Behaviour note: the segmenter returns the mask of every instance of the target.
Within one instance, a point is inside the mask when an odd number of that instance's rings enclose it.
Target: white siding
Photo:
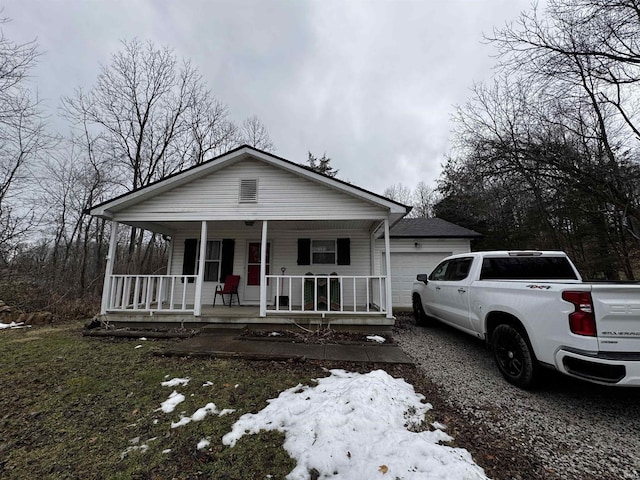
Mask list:
[[[330,219],[383,219],[387,214],[384,208],[291,173],[282,169],[255,159],[245,159],[189,183],[178,187],[116,213],[116,218],[128,221],[168,221],[213,219],[222,220],[253,219],[307,220]],[[257,203],[239,203],[240,179],[258,179]]]
[[[268,239],[271,244],[271,274],[281,274],[281,266],[286,268],[285,275],[303,275],[309,272],[316,274],[329,274],[334,272],[340,275],[370,275],[370,236],[368,232],[360,230],[327,230],[317,231],[291,230],[279,228],[277,221],[268,222]],[[325,239],[350,238],[351,265],[297,265],[297,242],[298,238]],[[225,238],[235,239],[234,262],[234,274],[241,276],[239,294],[242,303],[247,274],[246,269],[246,255],[248,242],[259,242],[261,235],[261,222],[257,221],[252,227],[232,228],[224,223],[208,222],[208,240],[221,240]],[[184,255],[184,240],[188,238],[200,239],[200,223],[193,222],[193,228],[180,231],[172,239],[173,256],[171,260],[171,273],[181,274]],[[217,282],[205,282],[202,297],[203,304],[212,304]],[[344,287],[345,303],[349,304],[348,300],[354,296],[351,289]],[[272,284],[267,303],[273,302],[276,287]],[[291,294],[298,297],[302,294],[299,288]],[[188,287],[190,292],[195,290],[195,285],[191,283]]]

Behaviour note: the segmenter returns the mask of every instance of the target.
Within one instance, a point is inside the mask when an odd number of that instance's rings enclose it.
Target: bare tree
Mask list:
[[[205,92],[201,86],[201,79],[196,69],[186,62],[180,66],[172,51],[166,47],[158,49],[150,43],[146,45],[135,40],[123,43],[123,50],[114,54],[110,64],[103,67],[95,86],[87,94],[80,89],[71,97],[66,97],[62,100],[64,111],[69,118],[76,121],[86,121],[102,132],[101,138],[106,144],[105,148],[112,151],[114,165],[121,169],[123,185],[127,190],[136,189],[174,172],[183,166],[185,151],[190,151],[190,136],[192,124],[190,113],[199,108],[199,102]]]
[[[384,190],[383,195],[384,196],[402,204],[407,205],[411,205],[412,199],[412,194],[410,188],[406,186],[401,183],[397,183],[392,185]]]
[[[402,204],[413,207],[406,218],[427,218],[433,216],[433,209],[438,200],[438,193],[427,185],[424,181],[420,181],[413,191],[408,187],[401,183],[395,184],[385,189],[383,195]]]
[[[8,39],[0,31],[0,257],[5,256],[19,238],[33,226],[34,213],[30,207],[21,202],[29,174],[28,167],[46,143],[43,118],[39,106],[39,100],[28,88],[27,84],[29,71],[33,68],[38,56],[37,45],[33,42],[18,44]],[[7,19],[0,19],[0,24],[7,22]]]
[[[210,98],[209,92],[203,92],[204,101],[196,102],[191,102],[191,138],[187,140],[187,147],[191,147],[192,151],[184,154],[191,157],[190,163],[199,164],[213,156],[219,155],[239,145],[238,136],[238,127],[229,119],[228,108],[216,99]],[[201,108],[204,104],[208,108]]]
[[[254,115],[244,120],[240,126],[239,135],[239,143],[243,143],[264,151],[270,152],[274,152],[275,148],[272,142],[269,134],[266,128],[258,118],[258,117]]]
[[[73,97],[65,97],[62,102],[65,115],[76,124],[87,124],[90,131],[99,133],[95,137],[103,151],[112,158],[112,170],[119,175],[120,183],[125,190],[136,190],[191,165],[201,163],[208,154],[212,155],[237,144],[235,125],[228,118],[227,108],[212,97],[197,70],[187,61],[180,63],[168,47],[157,48],[151,43],[144,44],[136,40],[122,42],[122,50],[114,54],[109,65],[103,66],[95,86],[87,94],[78,88]],[[142,244],[143,236],[132,228],[129,247],[130,254]]]
[[[438,200],[438,195],[436,191],[421,180],[414,189],[412,202],[413,208],[409,215],[414,218],[426,218],[433,217],[434,215],[433,209]]]

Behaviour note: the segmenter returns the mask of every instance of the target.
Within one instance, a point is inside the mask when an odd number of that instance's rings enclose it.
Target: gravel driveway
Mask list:
[[[463,418],[472,431],[483,432],[483,438],[488,439],[487,450],[491,450],[491,441],[507,443],[513,455],[532,458],[538,467],[535,473],[522,467],[517,474],[493,478],[541,478],[541,468],[545,478],[576,479],[640,479],[640,389],[614,388],[589,384],[552,372],[545,373],[542,386],[531,392],[521,390],[505,382],[494,365],[491,353],[482,342],[441,324],[425,328],[417,327],[405,318],[393,336],[408,355],[414,359],[427,378],[436,385],[443,401]],[[490,460],[494,455],[485,454]]]

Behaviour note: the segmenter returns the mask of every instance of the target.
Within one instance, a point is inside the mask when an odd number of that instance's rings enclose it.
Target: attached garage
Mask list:
[[[463,253],[471,251],[471,240],[483,236],[476,232],[437,218],[418,218],[416,219],[403,219],[393,226],[390,231],[392,298],[394,309],[405,310],[411,308],[411,289],[417,275],[423,273],[430,273],[437,264],[444,258],[453,254]],[[384,248],[384,242],[379,239],[376,244],[377,255],[375,269],[385,275]]]
[[[411,305],[411,288],[418,274],[423,273],[431,272],[443,258],[451,254],[451,252],[422,252],[418,253],[412,252],[392,252],[391,259],[392,291],[392,299],[394,307],[405,307]]]

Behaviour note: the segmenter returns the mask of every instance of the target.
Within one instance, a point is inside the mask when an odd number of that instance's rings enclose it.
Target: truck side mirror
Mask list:
[[[425,284],[429,283],[428,282],[428,278],[427,274],[418,274],[416,278],[418,280],[416,281],[422,282]]]

